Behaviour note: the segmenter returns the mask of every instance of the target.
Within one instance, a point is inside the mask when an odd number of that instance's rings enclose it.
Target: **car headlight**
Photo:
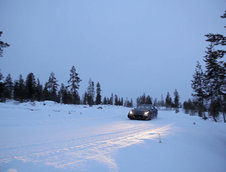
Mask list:
[[[132,115],[134,113],[131,109],[129,113],[130,114]]]
[[[143,113],[145,114],[143,115],[148,116],[149,112],[149,111]]]

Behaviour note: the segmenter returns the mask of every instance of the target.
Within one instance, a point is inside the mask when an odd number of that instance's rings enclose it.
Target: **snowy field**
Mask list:
[[[226,172],[226,124],[222,123],[216,123],[211,120],[205,121],[198,117],[186,115],[182,112],[176,113],[173,111],[159,111],[158,118],[151,121],[142,121],[128,120],[127,115],[129,108],[112,106],[102,106],[104,109],[98,109],[99,105],[91,107],[79,105],[63,105],[50,102],[22,103],[9,102],[5,103],[0,103],[0,172],[28,172],[51,171],[55,172],[90,171],[142,171],[165,172]]]

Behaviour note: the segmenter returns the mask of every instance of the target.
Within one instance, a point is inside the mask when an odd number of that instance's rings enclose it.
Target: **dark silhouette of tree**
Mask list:
[[[0,57],[3,57],[3,48],[9,47],[10,45],[9,44],[4,42],[0,40]],[[1,37],[3,33],[1,30],[0,33],[0,37]]]
[[[43,100],[50,100],[50,94],[48,90],[48,86],[47,81],[44,86],[43,93]]]
[[[112,92],[110,99],[109,98],[108,104],[113,105],[113,101],[114,97],[113,99],[113,94]]]
[[[136,99],[137,105],[146,104],[152,104],[152,100],[150,96],[148,94],[147,97],[144,93],[143,95],[139,97]]]
[[[123,98],[122,96],[119,101],[119,105],[122,106],[123,106],[124,103]]]
[[[207,37],[206,41],[209,42],[206,53],[204,57],[205,67],[205,72],[202,72],[201,67],[199,64],[196,66],[196,70],[193,76],[192,85],[191,85],[194,91],[193,95],[196,103],[194,105],[196,109],[198,109],[199,113],[207,109],[210,115],[216,122],[220,111],[223,111],[224,122],[226,122],[225,116],[226,104],[226,81],[225,77],[226,71],[226,63],[223,59],[226,52],[224,47],[222,47],[226,45],[226,36],[219,34],[208,33],[210,34],[204,35]],[[221,18],[226,18],[226,10]]]
[[[150,96],[149,95],[146,97],[145,104],[150,104],[151,105],[152,104],[152,100]]]
[[[207,48],[206,55],[204,58],[204,61],[206,65],[205,80],[207,86],[206,89],[207,97],[206,95],[207,101],[211,102],[210,103],[209,110],[210,115],[213,116],[214,120],[217,121],[216,118],[219,114],[219,111],[222,110],[224,115],[224,110],[225,103],[220,102],[224,102],[226,94],[226,81],[225,77],[226,71],[226,63],[222,59],[224,56],[226,52],[225,50],[215,49],[214,48],[214,47],[218,48],[221,46],[225,46],[226,44],[226,39],[223,35],[217,34],[208,34],[209,35],[206,35],[207,39],[206,41],[210,42],[210,44]],[[225,116],[224,116],[224,120],[225,120]]]
[[[70,91],[68,91],[67,87],[64,86],[64,84],[61,84],[61,87],[59,93],[59,98],[60,96],[59,100],[60,99],[59,101],[64,104],[71,104],[72,100],[72,94],[71,96]]]
[[[42,101],[43,99],[43,86],[41,84],[39,79],[37,79],[36,93],[36,97],[35,95],[37,101]]]
[[[87,95],[88,106],[89,105],[91,106],[94,105],[94,98],[95,94],[94,87],[94,83],[90,78],[88,87],[87,90],[88,97]]]
[[[12,98],[13,88],[13,84],[12,79],[10,74],[8,74],[5,80],[4,85],[4,97],[8,99],[11,99]]]
[[[103,103],[105,106],[108,102],[106,97],[104,97],[103,102]]]
[[[0,102],[4,102],[5,101],[4,94],[4,79],[3,81],[4,78],[2,74],[0,72]]]
[[[118,97],[115,93],[115,97],[114,101],[115,101],[114,105],[119,105],[120,101],[119,103]]]
[[[23,102],[26,98],[26,93],[27,95],[25,82],[22,76],[21,74],[19,77],[19,80],[17,81],[15,81],[14,88],[14,99],[18,101]]]
[[[206,97],[206,91],[205,93],[206,88],[205,75],[203,71],[202,70],[201,66],[199,62],[197,62],[197,63],[194,75],[193,74],[193,79],[191,84],[192,90],[193,88],[193,93],[192,95],[197,103],[198,111],[200,117],[201,116],[206,115],[202,113],[205,111],[204,101]]]
[[[46,86],[49,93],[50,99],[50,100],[55,101],[57,100],[57,92],[58,84],[54,73],[52,71],[50,75]]]
[[[165,103],[167,108],[172,107],[172,99],[168,91],[167,93],[167,97],[166,95]]]
[[[88,104],[88,95],[86,91],[83,96],[83,103],[84,105]]]
[[[102,103],[101,98],[101,93],[102,89],[101,91],[101,86],[99,82],[98,82],[96,86],[96,104],[98,105]]]
[[[19,77],[19,80],[16,80],[14,83],[14,99],[18,101],[23,102],[26,98],[26,92],[25,83],[21,74]]]
[[[176,109],[179,108],[179,94],[177,90],[178,89],[175,89],[174,94],[174,106]]]
[[[36,84],[35,77],[33,73],[29,73],[27,76],[26,81],[26,99],[28,99],[32,101],[36,100],[35,99],[36,88]]]
[[[72,103],[75,104],[80,104],[80,100],[79,96],[78,91],[80,85],[78,84],[82,81],[81,80],[78,75],[74,66],[73,65],[70,71],[70,77],[68,81],[68,84],[70,85],[67,86],[69,89],[72,96]]]

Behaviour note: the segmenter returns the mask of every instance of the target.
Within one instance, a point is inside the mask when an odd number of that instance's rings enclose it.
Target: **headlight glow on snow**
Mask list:
[[[132,114],[133,114],[133,111],[131,109],[129,113]]]

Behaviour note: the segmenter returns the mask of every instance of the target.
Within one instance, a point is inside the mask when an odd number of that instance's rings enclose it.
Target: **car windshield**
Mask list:
[[[141,110],[149,110],[153,108],[149,105],[140,105],[136,107],[136,109]]]

